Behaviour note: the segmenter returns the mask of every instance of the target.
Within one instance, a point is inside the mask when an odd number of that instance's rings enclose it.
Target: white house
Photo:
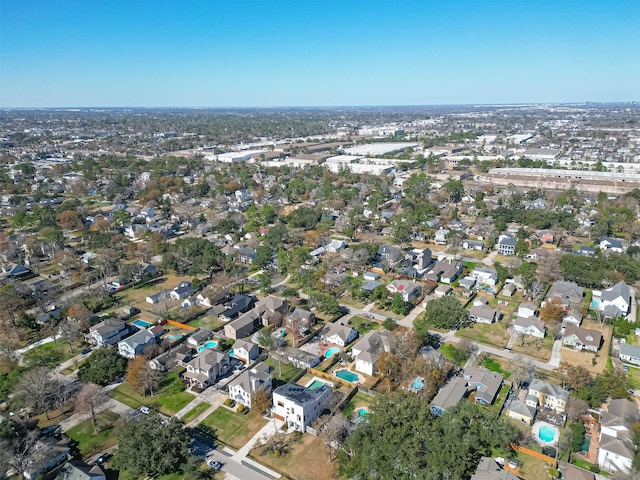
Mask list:
[[[640,420],[640,414],[635,403],[624,399],[610,400],[607,412],[601,412],[601,427],[598,457],[598,465],[603,470],[614,473],[621,472],[627,474],[631,471],[636,448],[633,442],[633,425]]]
[[[270,371],[270,366],[263,362],[250,369],[245,370],[232,381],[228,385],[229,397],[237,403],[242,404],[249,408],[252,408],[252,399],[259,390],[263,390],[266,394],[271,394],[272,386],[272,379]]]
[[[496,270],[482,267],[481,268],[477,268],[470,272],[470,275],[476,279],[479,284],[491,286],[495,286],[498,282],[498,276]]]
[[[604,316],[608,318],[614,318],[628,315],[632,300],[629,287],[623,280],[615,285],[602,291],[600,297],[599,310],[603,312]]]
[[[311,425],[328,407],[332,394],[330,385],[325,384],[316,389],[310,389],[293,383],[289,383],[276,388],[273,393],[273,406],[272,413],[273,417],[284,422],[290,428],[294,428],[304,433],[307,427]]]
[[[620,345],[619,355],[619,359],[624,362],[640,366],[640,346],[633,345],[626,343]]]
[[[603,237],[600,242],[599,246],[602,251],[608,252],[623,253],[624,251],[624,246],[621,239],[614,238],[610,237]]]
[[[491,324],[499,320],[501,315],[499,311],[488,306],[484,305],[478,305],[471,308],[468,313],[469,319],[477,323]]]
[[[352,355],[356,358],[355,366],[355,370],[371,376],[375,373],[375,365],[380,355],[384,352],[390,352],[393,339],[391,332],[384,330],[372,330],[363,336],[352,348]]]
[[[154,331],[157,327],[141,330],[127,338],[118,342],[118,353],[125,358],[132,359],[137,355],[142,355],[148,346],[155,344],[157,341],[157,337]]]
[[[602,342],[602,334],[595,330],[570,325],[566,327],[562,342],[563,347],[564,346],[572,347],[577,350],[586,350],[596,352],[599,350]]]
[[[538,338],[544,338],[546,328],[543,322],[538,319],[534,317],[527,318],[519,317],[513,322],[512,326],[513,330],[519,333],[532,336]]]
[[[530,303],[523,303],[519,305],[517,315],[524,318],[528,318],[535,317],[536,315],[537,310],[535,306],[536,305],[534,305]]]
[[[239,339],[234,342],[232,349],[233,351],[233,357],[238,359],[242,361],[246,364],[250,364],[258,358],[259,354],[259,346],[252,342],[243,339]]]
[[[391,295],[395,295],[396,293],[400,293],[404,301],[414,303],[419,299],[422,294],[422,285],[417,282],[405,280],[395,280],[388,284],[387,289]]]
[[[127,336],[130,331],[126,324],[121,320],[113,318],[109,318],[89,328],[89,331],[95,345],[102,347],[110,345],[114,345]]]
[[[515,249],[517,242],[517,240],[515,236],[507,234],[503,234],[499,236],[498,242],[496,246],[499,253],[503,255],[515,255]]]
[[[348,326],[338,323],[327,323],[320,333],[320,338],[326,341],[343,347],[349,344],[358,336],[358,332],[354,329]]]
[[[343,240],[335,240],[335,239],[330,241],[328,245],[325,246],[326,251],[329,252],[333,253],[338,252],[346,248],[347,247],[347,243]]]

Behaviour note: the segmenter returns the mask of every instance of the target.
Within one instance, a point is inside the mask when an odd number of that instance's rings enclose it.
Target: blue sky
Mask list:
[[[62,1],[0,0],[0,107],[125,106],[270,106],[379,105],[615,101],[640,100],[640,0],[521,0],[361,1],[297,0],[223,1],[101,0]]]

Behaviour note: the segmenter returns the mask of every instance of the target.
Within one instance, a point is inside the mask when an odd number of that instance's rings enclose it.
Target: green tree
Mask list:
[[[451,202],[457,203],[461,199],[465,192],[463,184],[461,180],[456,180],[451,178],[444,183],[442,187],[448,195]]]
[[[428,330],[434,327],[448,329],[458,329],[467,326],[470,322],[462,304],[454,296],[446,296],[442,298],[429,301],[425,310],[425,314],[414,322],[414,327],[417,335],[423,342],[427,342],[429,337]]]
[[[188,430],[183,429],[183,423],[173,417],[167,422],[156,414],[152,413],[148,415],[142,415],[138,421],[129,421],[122,428],[118,435],[118,449],[112,463],[119,469],[125,470],[134,478],[162,475],[183,471],[184,467],[190,463],[189,447],[191,439]]]
[[[408,314],[411,309],[411,304],[403,300],[402,294],[396,293],[393,297],[390,307],[389,307],[392,312],[403,316]]]
[[[85,383],[94,383],[100,385],[106,385],[125,374],[127,362],[123,357],[119,356],[115,348],[101,348],[93,352],[80,367],[78,371],[78,378]]]

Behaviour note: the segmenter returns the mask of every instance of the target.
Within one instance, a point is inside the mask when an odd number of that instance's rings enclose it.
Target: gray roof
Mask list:
[[[125,323],[121,320],[114,318],[109,318],[89,328],[91,332],[95,331],[102,336],[115,330],[120,330],[126,327]]]
[[[630,431],[635,423],[640,420],[640,413],[635,403],[629,400],[623,399],[614,399],[609,402],[607,413],[603,411],[601,423],[606,426],[614,426],[618,425],[625,426]]]
[[[374,354],[379,354],[385,351],[390,351],[391,347],[391,343],[393,340],[393,335],[391,332],[384,330],[380,331],[376,330],[372,330],[363,336],[362,339],[355,344],[352,349],[358,350],[362,352],[368,352]]]
[[[565,330],[564,339],[568,339],[570,336],[575,335],[582,344],[592,346],[599,348],[602,341],[602,333],[595,330],[579,327],[572,325],[568,325]]]
[[[105,474],[99,465],[88,465],[83,462],[75,460],[70,460],[61,467],[55,479],[56,480],[89,480],[93,478],[105,478]]]
[[[530,384],[529,391],[534,391],[541,392],[547,395],[553,396],[567,401],[569,396],[569,392],[559,386],[537,379],[533,379]]]
[[[474,306],[469,310],[469,315],[473,317],[478,318],[494,320],[499,317],[499,312],[496,310],[489,307],[485,305],[480,305]]]
[[[155,339],[155,336],[150,329],[145,329],[137,332],[131,336],[121,341],[120,343],[124,343],[128,345],[135,350],[138,345],[147,345],[153,339]]]
[[[510,472],[502,469],[491,457],[482,457],[481,458],[475,473],[472,476],[470,480],[521,480],[517,476]]]
[[[453,407],[469,393],[469,389],[467,385],[467,381],[461,377],[454,377],[441,388],[432,401],[430,405],[443,410]]]
[[[310,389],[293,383],[289,383],[276,388],[273,395],[278,394],[292,401],[298,405],[302,405],[315,402],[324,395],[326,390],[331,390],[331,386],[324,384],[320,387],[316,389]]]
[[[508,410],[509,410],[520,415],[528,417],[532,419],[535,417],[536,409],[533,407],[529,406],[519,400],[515,400],[509,405]],[[532,397],[535,398],[537,402],[537,397]]]
[[[247,392],[252,392],[251,384],[252,386],[251,378],[260,380],[260,384],[268,382],[271,377],[270,370],[270,366],[263,362],[261,362],[250,369],[246,369],[232,381],[227,385],[230,387],[241,386],[242,389]]]
[[[549,291],[548,296],[549,298],[556,297],[573,301],[581,301],[584,294],[584,289],[574,282],[568,281],[556,281],[552,286]]]
[[[620,297],[624,299],[628,302],[630,301],[631,295],[629,287],[624,281],[620,281],[620,282],[609,288],[602,291],[601,296],[602,301],[612,301]]]
[[[502,385],[504,378],[501,374],[481,368],[468,367],[463,370],[463,376],[469,385],[472,385],[476,387],[476,401],[480,400],[491,405]]]
[[[640,346],[633,345],[626,343],[620,345],[620,355],[626,355],[638,358],[640,358]]]
[[[334,335],[336,335],[343,340],[341,341],[346,342],[350,335],[354,330],[350,327],[336,323],[327,323],[320,333],[320,337],[328,338]]]

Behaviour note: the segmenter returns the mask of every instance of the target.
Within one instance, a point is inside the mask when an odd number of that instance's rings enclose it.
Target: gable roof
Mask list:
[[[602,291],[601,296],[602,301],[607,301],[611,302],[621,297],[628,302],[631,297],[630,288],[624,281],[621,281],[609,288]]]
[[[517,476],[510,472],[501,468],[491,457],[482,457],[481,458],[475,473],[472,476],[470,480],[521,480]]]
[[[556,281],[549,290],[548,297],[559,297],[564,299],[575,300],[582,299],[584,293],[584,289],[574,282],[568,281]]]
[[[581,344],[599,348],[602,341],[602,334],[595,330],[579,327],[572,325],[568,325],[565,330],[564,339],[567,339],[572,336],[575,335]]]
[[[326,338],[336,335],[345,343],[354,330],[350,327],[336,323],[327,323],[319,335]]]
[[[569,392],[559,386],[537,379],[533,379],[530,384],[529,391],[533,391],[540,392],[546,395],[552,396],[567,401],[569,396]]]

